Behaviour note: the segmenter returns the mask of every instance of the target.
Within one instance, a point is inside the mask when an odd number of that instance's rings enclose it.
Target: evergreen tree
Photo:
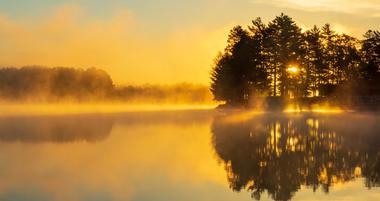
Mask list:
[[[324,62],[323,48],[321,30],[315,25],[313,28],[305,32],[306,48],[306,54],[305,58],[307,61],[306,67],[307,69],[307,83],[310,87],[311,93],[314,97],[319,95],[319,89],[320,85],[326,83],[327,81],[326,79],[328,71],[325,67]]]
[[[267,52],[270,52],[271,60],[271,68],[273,68],[272,72],[271,77],[273,81],[273,96],[277,96],[277,91],[279,91],[281,97],[287,97],[290,89],[296,90],[297,85],[291,85],[288,74],[287,69],[290,65],[295,65],[300,66],[304,52],[303,48],[304,44],[302,35],[301,30],[292,19],[286,15],[282,14],[276,17],[273,21],[269,23],[268,28],[268,42],[265,48]],[[304,72],[304,69],[299,69],[303,72]]]
[[[320,29],[316,26],[309,30],[302,32],[293,19],[286,15],[282,14],[267,24],[263,23],[260,18],[255,18],[247,31],[240,26],[234,27],[229,34],[227,47],[217,58],[211,74],[211,90],[216,100],[225,101],[229,104],[246,104],[255,97],[259,95],[280,96],[282,100],[289,98],[300,98],[314,96],[331,97],[331,96],[363,94],[380,94],[380,31],[368,31],[365,35],[365,40],[361,42],[355,38],[345,34],[337,34],[328,23]]]
[[[362,48],[363,60],[364,64],[361,69],[360,73],[362,81],[365,87],[365,93],[370,94],[380,94],[380,71],[379,73],[380,65],[380,31],[375,31],[369,30],[364,36],[364,40],[362,44]]]
[[[247,104],[251,96],[255,96],[265,91],[267,83],[266,78],[266,73],[260,64],[260,45],[257,43],[261,42],[257,38],[253,37],[245,30],[241,26],[237,26],[232,29],[228,38],[228,44],[223,54],[218,56],[211,74],[211,91],[214,95],[215,99],[221,101],[225,101],[231,104]]]

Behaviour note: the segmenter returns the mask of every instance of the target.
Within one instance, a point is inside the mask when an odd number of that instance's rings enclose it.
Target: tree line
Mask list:
[[[23,102],[27,101],[36,102],[51,102],[72,101],[76,102],[99,101],[111,101],[135,103],[212,103],[212,97],[207,86],[188,83],[184,83],[168,85],[140,85],[116,86],[110,75],[106,71],[95,68],[82,69],[65,67],[58,67],[50,68],[39,66],[20,67],[19,68],[7,67],[0,68],[0,100],[5,101],[18,101]]]
[[[48,68],[36,66],[31,67],[13,68],[0,68],[0,98],[7,100],[37,100],[39,101],[64,99],[68,100],[103,99],[109,96],[114,86],[112,79],[105,71],[95,68],[81,69],[62,67]]]
[[[215,100],[224,101],[230,104],[245,104],[257,97],[303,98],[308,97],[357,96],[380,95],[380,76],[379,72],[380,60],[380,32],[370,30],[364,34],[364,39],[360,40],[347,34],[334,32],[329,23],[320,28],[316,26],[308,30],[302,30],[291,17],[282,14],[266,24],[259,18],[254,19],[251,25],[246,29],[241,26],[236,26],[229,32],[226,49],[217,56],[211,74],[211,90]]]
[[[209,104],[213,103],[212,96],[208,89],[207,85],[196,84],[188,83],[177,83],[179,84],[165,85],[153,85],[149,84],[137,86],[135,85],[124,86],[116,87],[113,94],[113,98],[114,100],[131,102],[136,103],[142,102],[157,103],[168,103],[172,104],[183,103]]]

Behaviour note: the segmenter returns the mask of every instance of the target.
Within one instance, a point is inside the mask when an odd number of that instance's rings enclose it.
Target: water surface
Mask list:
[[[378,114],[363,113],[313,114],[257,114],[243,115],[236,113],[206,110],[196,111],[136,112],[117,114],[1,117],[0,124],[0,200],[63,200],[124,200],[131,201],[242,200],[376,200],[380,199],[380,146],[380,118]]]

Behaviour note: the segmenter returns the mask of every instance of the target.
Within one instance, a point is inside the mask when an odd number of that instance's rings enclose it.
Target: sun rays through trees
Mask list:
[[[265,25],[260,18],[256,18],[247,29],[237,26],[231,30],[227,40],[228,44],[224,51],[218,55],[211,73],[211,90],[216,100],[223,101],[231,105],[245,105],[260,97],[279,97],[283,99],[294,99],[315,97],[366,96],[380,95],[380,77],[378,72],[380,63],[380,31],[368,31],[364,36],[364,40],[359,40],[346,34],[338,34],[327,24],[320,28],[316,26],[308,30],[303,30],[296,24],[294,20],[285,14],[282,14]]]

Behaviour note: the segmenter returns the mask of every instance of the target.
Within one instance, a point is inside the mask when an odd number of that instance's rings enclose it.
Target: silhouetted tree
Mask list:
[[[309,86],[308,88],[313,96],[319,96],[319,87],[323,84],[327,83],[327,78],[328,70],[324,64],[324,51],[322,41],[322,37],[321,30],[315,25],[313,28],[305,32],[306,48],[306,57],[305,55],[306,63],[306,70],[307,68],[306,74],[307,76],[305,84]]]
[[[364,40],[362,44],[362,51],[364,64],[361,70],[360,75],[361,73],[362,82],[365,87],[365,94],[380,94],[380,71],[379,73],[380,67],[380,31],[375,31],[369,30],[364,36]]]
[[[277,91],[280,91],[280,96],[285,97],[289,97],[289,90],[293,87],[293,93],[296,89],[297,85],[291,85],[287,70],[290,65],[300,66],[301,73],[304,73],[304,70],[301,64],[303,63],[302,60],[304,53],[304,42],[303,37],[301,33],[301,29],[297,26],[293,19],[286,15],[282,14],[276,17],[273,21],[269,23],[267,30],[269,34],[267,36],[269,41],[266,45],[265,50],[268,54],[271,54],[270,65],[269,69],[272,69],[271,77],[273,85],[273,96],[277,96]]]
[[[256,96],[264,92],[267,87],[267,75],[261,64],[261,50],[260,41],[257,37],[249,35],[248,31],[239,26],[232,29],[228,38],[228,44],[224,52],[220,54],[217,58],[211,74],[211,92],[213,93],[216,100],[225,101],[231,104],[247,104],[251,96]]]
[[[326,24],[320,29],[315,26],[311,29],[302,32],[293,19],[282,13],[267,24],[263,23],[259,17],[253,20],[248,32],[240,26],[235,27],[230,33],[227,46],[224,52],[219,54],[217,58],[211,74],[211,90],[216,100],[225,101],[229,104],[245,104],[255,97],[251,94],[265,94],[271,96],[280,96],[282,101],[291,98],[301,98],[318,96],[345,99],[358,95],[373,95],[380,94],[379,57],[380,31],[370,31],[366,33],[365,38],[362,42],[355,38],[345,34],[339,34],[332,30],[330,24]]]

